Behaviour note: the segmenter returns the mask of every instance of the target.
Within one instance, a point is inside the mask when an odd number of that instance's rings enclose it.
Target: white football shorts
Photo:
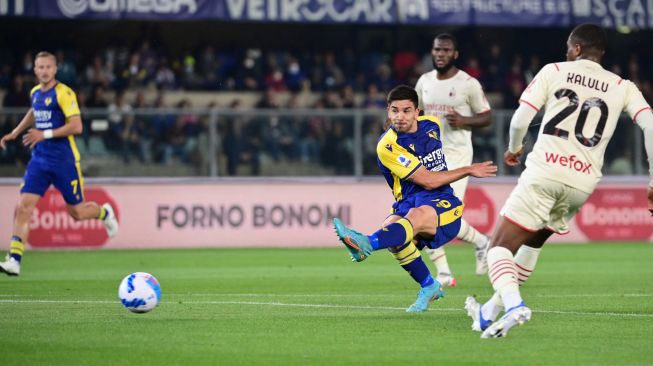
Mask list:
[[[578,212],[590,195],[585,192],[558,182],[542,178],[526,177],[522,176],[505,203],[500,213],[503,217],[526,230],[534,232],[546,228],[559,234],[565,234],[569,232],[568,224]]]

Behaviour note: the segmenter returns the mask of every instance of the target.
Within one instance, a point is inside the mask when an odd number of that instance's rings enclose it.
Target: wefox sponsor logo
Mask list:
[[[591,174],[590,168],[592,167],[592,164],[586,162],[578,159],[575,155],[565,156],[555,153],[545,152],[545,159],[547,163],[559,164],[560,165],[579,172],[585,174]]]

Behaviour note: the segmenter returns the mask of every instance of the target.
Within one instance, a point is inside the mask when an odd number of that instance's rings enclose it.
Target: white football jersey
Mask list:
[[[424,111],[424,115],[436,115],[442,122],[443,129],[441,136],[446,157],[465,155],[471,161],[472,151],[471,128],[454,128],[447,121],[445,117],[451,110],[455,110],[461,115],[467,117],[490,111],[490,106],[479,82],[461,69],[451,78],[444,80],[437,80],[437,70],[422,74],[415,87],[419,98],[419,108]],[[460,166],[449,166],[451,170]]]
[[[526,169],[523,174],[541,176],[566,184],[588,193],[592,192],[602,176],[601,170],[604,162],[604,154],[609,141],[613,135],[621,112],[626,111],[631,118],[635,119],[638,113],[650,108],[637,87],[632,83],[605,69],[598,63],[587,60],[548,64],[543,67],[523,93],[519,102],[525,103],[538,110],[544,105],[545,111],[537,140],[526,160]]]

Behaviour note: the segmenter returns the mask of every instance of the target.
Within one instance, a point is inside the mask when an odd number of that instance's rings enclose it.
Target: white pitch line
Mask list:
[[[183,301],[180,305],[190,304],[193,305],[203,304],[214,305],[243,305],[266,306],[293,307],[316,308],[364,309],[365,310],[403,310],[406,308],[400,307],[362,306],[350,305],[322,304],[301,304],[293,303],[271,302],[237,301]],[[630,317],[653,318],[653,314],[625,313],[603,312],[553,311],[555,310],[537,310],[533,309],[533,312],[538,313],[550,314],[567,315],[598,316],[621,317]],[[0,304],[12,304],[19,303],[36,304],[45,303],[49,304],[53,303],[70,304],[118,304],[118,301],[88,300],[42,300],[38,299],[30,300],[16,300],[8,299],[4,300],[0,299]],[[439,308],[430,308],[429,311],[442,312],[461,312],[465,310],[457,308]],[[169,305],[180,304],[174,301],[166,304]]]
[[[225,296],[249,296],[272,297],[335,297],[350,298],[363,297],[367,298],[374,297],[386,298],[391,297],[404,297],[407,295],[398,293],[386,294],[377,293],[373,294],[326,294],[322,293],[310,294],[288,294],[266,293],[167,293],[168,296],[191,296],[193,297],[210,296],[220,297]],[[587,297],[605,297],[605,293],[598,293],[594,294],[526,294],[525,297],[552,298],[564,298]],[[612,294],[611,297],[653,297],[653,294]],[[466,297],[470,294],[452,294],[447,292],[446,297]],[[487,294],[488,298],[492,294]]]

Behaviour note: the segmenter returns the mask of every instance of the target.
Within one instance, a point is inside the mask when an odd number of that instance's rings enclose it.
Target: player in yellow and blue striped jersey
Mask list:
[[[34,69],[39,84],[31,90],[31,108],[15,129],[0,140],[0,147],[4,149],[7,142],[14,140],[29,128],[28,132],[22,138],[23,144],[33,149],[31,159],[27,167],[20,191],[20,199],[16,209],[9,253],[4,262],[0,262],[0,271],[10,275],[20,275],[20,264],[28,237],[30,217],[39,200],[51,185],[61,192],[67,205],[68,212],[75,220],[102,219],[110,237],[117,233],[118,224],[111,206],[107,203],[101,206],[94,202],[84,202],[83,178],[80,166],[80,155],[73,136],[82,133],[82,124],[80,112],[75,93],[67,86],[55,80],[57,65],[55,56],[47,52],[41,52],[36,55]]]
[[[381,229],[368,236],[346,227],[338,218],[334,218],[334,226],[340,239],[349,251],[353,259],[359,262],[371,255],[373,251],[388,248],[399,263],[421,287],[416,302],[408,308],[406,312],[419,312],[426,311],[430,302],[443,296],[441,284],[433,278],[428,268],[421,258],[420,250],[426,247],[435,249],[455,238],[459,230],[464,205],[454,194],[450,183],[468,176],[481,177],[495,176],[497,167],[488,161],[471,165],[448,171],[442,148],[440,120],[433,116],[419,117],[418,96],[413,88],[403,85],[395,88],[388,94],[388,117],[391,125],[377,143],[378,165],[393,193],[395,200],[391,214],[385,221]]]

